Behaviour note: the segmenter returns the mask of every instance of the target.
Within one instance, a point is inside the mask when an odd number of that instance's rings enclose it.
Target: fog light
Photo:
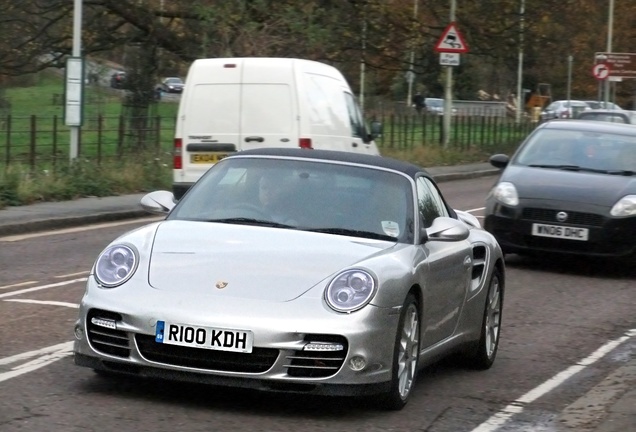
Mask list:
[[[349,367],[354,371],[359,371],[363,370],[366,366],[366,359],[360,356],[355,356],[350,359],[349,363]]]
[[[80,325],[76,325],[74,329],[74,334],[77,340],[82,340],[84,336],[84,333]]]
[[[338,343],[316,342],[308,342],[303,348],[304,351],[318,351],[322,352],[329,351],[340,351],[344,350],[344,346]]]

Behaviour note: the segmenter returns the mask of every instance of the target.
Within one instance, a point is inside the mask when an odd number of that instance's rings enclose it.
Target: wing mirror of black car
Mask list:
[[[502,154],[495,154],[489,158],[489,161],[491,165],[497,168],[503,169],[504,168],[508,165],[510,159],[508,155]]]
[[[370,122],[371,138],[373,140],[381,136],[382,136],[383,130],[383,126],[381,122],[377,120],[374,120]]]

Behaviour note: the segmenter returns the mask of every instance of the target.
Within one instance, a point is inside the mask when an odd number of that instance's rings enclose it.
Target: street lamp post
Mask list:
[[[611,54],[612,50],[612,42],[613,24],[614,4],[614,0],[609,0],[608,23],[607,43],[606,52]],[[610,89],[610,82],[609,77],[605,79],[604,86],[604,106],[606,107],[608,106]]]
[[[81,37],[82,15],[82,0],[74,0],[73,23],[72,57],[79,58],[81,57]],[[69,156],[71,161],[75,160],[78,156],[79,150],[79,136],[80,126],[75,125],[69,126],[70,130],[70,143]],[[82,108],[81,105],[81,97],[80,100],[80,112]],[[81,80],[83,80],[84,76],[80,76]],[[68,66],[67,68],[67,74],[68,72]],[[82,75],[83,73],[83,67],[82,69]]]

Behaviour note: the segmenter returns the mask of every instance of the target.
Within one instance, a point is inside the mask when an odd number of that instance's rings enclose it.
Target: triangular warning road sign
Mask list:
[[[446,53],[468,53],[468,48],[462,36],[457,29],[455,22],[451,22],[446,28],[440,37],[434,49],[439,53],[445,52]]]

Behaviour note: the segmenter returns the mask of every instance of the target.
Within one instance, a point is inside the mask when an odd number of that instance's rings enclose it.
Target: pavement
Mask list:
[[[2,243],[2,237],[75,227],[83,225],[118,221],[151,216],[140,207],[140,200],[145,193],[106,197],[91,197],[63,202],[46,202],[23,206],[0,208],[0,248]],[[633,358],[594,387],[585,395],[565,409],[557,420],[556,431],[581,432],[636,432],[636,358]],[[478,163],[458,166],[426,167],[437,182],[497,175],[500,171],[487,163]]]

